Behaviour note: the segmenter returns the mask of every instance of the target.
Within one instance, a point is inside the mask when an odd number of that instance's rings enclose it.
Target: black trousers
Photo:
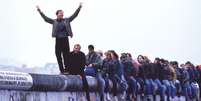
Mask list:
[[[73,72],[69,71],[69,74],[72,75],[80,75],[82,77],[83,89],[86,93],[86,97],[87,101],[90,101],[89,88],[88,82],[87,81],[86,76],[84,72],[84,71],[77,72]]]
[[[117,79],[115,76],[109,76],[109,79],[112,81],[113,85],[112,89],[111,90],[113,94],[113,96],[117,96],[117,82],[118,84]]]
[[[60,72],[63,73],[65,69],[66,67],[67,69],[69,62],[69,56],[70,52],[69,41],[68,37],[64,38],[56,38],[55,51],[56,56],[59,67]]]

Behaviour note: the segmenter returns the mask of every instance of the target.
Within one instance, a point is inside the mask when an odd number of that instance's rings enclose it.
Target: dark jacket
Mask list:
[[[200,79],[200,73],[198,69],[194,69],[195,77],[194,81],[195,80],[197,83]]]
[[[154,69],[153,72],[153,79],[157,79],[162,80],[163,78],[163,71],[162,73],[163,67],[162,68],[161,64],[157,63],[152,63],[152,68]]]
[[[154,68],[151,67],[153,66],[149,63],[146,64],[142,64],[139,68],[139,77],[143,78],[144,79],[148,79],[153,78],[153,74],[152,76]]]
[[[67,18],[64,18],[63,22],[64,21],[67,33],[66,37],[67,36],[72,36],[73,34],[70,23],[72,21],[76,18],[79,13],[82,6],[79,6],[79,7],[75,12],[74,14]],[[42,12],[39,10],[39,12],[43,19],[48,23],[49,23],[53,25],[52,32],[52,37],[56,37],[56,27],[58,23],[59,22],[55,19],[52,19],[48,17]]]
[[[113,67],[111,71],[112,71],[112,74],[110,74],[120,78],[123,74],[124,76],[124,70],[122,65],[118,59],[115,60],[112,60],[112,64],[113,62],[112,67]]]
[[[163,80],[173,80],[173,73],[170,67],[168,66],[163,66],[162,72],[163,74]]]
[[[187,70],[186,69],[182,69],[182,76],[181,83],[183,84],[189,81],[190,77],[190,76]]]
[[[181,81],[182,81],[182,73],[183,75],[182,71],[183,72],[181,68],[177,67],[176,66],[175,70],[177,77],[178,80]]]
[[[84,68],[86,64],[86,60],[85,55],[83,52],[74,53],[76,52],[71,52],[70,54],[69,65],[68,72],[69,70],[70,74],[77,74],[84,73]]]
[[[99,55],[95,52],[90,52],[92,53],[88,53],[86,56],[86,63],[87,65],[92,64],[93,64],[93,66],[97,69],[101,66],[102,62],[102,60],[100,56],[101,55]]]
[[[121,62],[123,66],[124,70],[124,74],[126,77],[131,76],[135,76],[135,75],[137,71],[132,62],[132,59],[126,58],[121,58]]]
[[[102,63],[102,64],[101,68],[102,66],[101,70],[103,74],[104,75],[109,74],[111,69],[109,68],[112,68],[112,59],[104,59]]]
[[[111,77],[119,77],[120,69],[120,64],[118,60],[112,60],[104,59],[102,65],[102,67],[103,73]]]
[[[190,81],[191,82],[193,82],[195,77],[194,72],[194,70],[190,67],[188,67],[187,72],[188,70]]]
[[[147,76],[146,74],[147,78],[151,79],[149,78],[154,79],[155,79],[155,74],[156,76],[155,70],[155,66],[154,68],[153,63],[149,63],[145,65],[146,69],[146,71],[145,69]]]

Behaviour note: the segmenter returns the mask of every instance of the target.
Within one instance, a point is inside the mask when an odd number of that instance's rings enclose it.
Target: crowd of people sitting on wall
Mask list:
[[[176,96],[184,95],[187,101],[191,101],[191,99],[195,99],[199,101],[199,92],[200,94],[199,86],[201,83],[200,77],[201,73],[201,67],[194,65],[189,61],[184,64],[179,65],[178,61],[169,61],[165,59],[161,58],[156,58],[153,63],[148,57],[141,55],[138,56],[136,61],[133,59],[130,53],[122,53],[120,57],[118,55],[114,50],[109,50],[103,54],[104,53],[95,52],[93,44],[88,46],[89,52],[86,56],[83,52],[80,51],[81,47],[78,43],[75,45],[72,52],[70,52],[69,41],[68,36],[73,37],[73,35],[70,23],[77,17],[82,7],[82,2],[80,2],[79,6],[75,12],[70,16],[64,19],[64,14],[63,10],[57,10],[56,13],[57,18],[53,19],[46,16],[38,5],[36,7],[39,13],[44,20],[46,22],[53,25],[52,30],[52,37],[56,38],[55,41],[55,52],[59,68],[61,75],[67,71],[72,75],[81,75],[83,82],[83,87],[86,92],[86,97],[87,101],[90,101],[90,98],[88,88],[88,84],[86,79],[86,75],[92,76],[97,78],[100,97],[101,101],[103,101],[105,97],[103,92],[107,93],[105,99],[110,100],[109,94],[110,90],[110,86],[109,85],[111,80],[113,85],[111,91],[117,101],[117,93],[122,93],[122,97],[128,100],[136,99],[137,94],[142,96],[151,95],[154,97],[159,94],[162,101],[164,101],[167,95],[167,100],[169,101]]]
[[[111,92],[113,95],[115,100],[118,101],[117,96],[120,92],[122,98],[126,99],[126,101],[135,101],[138,94],[142,98],[148,95],[155,99],[158,94],[161,101],[172,101],[176,96],[180,97],[181,96],[185,96],[186,101],[191,101],[192,99],[196,99],[196,101],[199,101],[200,95],[200,90],[199,86],[201,85],[201,66],[196,66],[189,61],[184,64],[180,64],[176,61],[169,61],[165,59],[161,58],[157,58],[152,62],[147,56],[139,55],[136,60],[131,57],[133,56],[129,53],[121,53],[120,58],[114,50],[109,50],[105,53],[99,52],[94,51],[94,46],[89,44],[88,48],[89,52],[86,56],[86,64],[84,69],[85,75],[92,76],[96,78],[98,82],[98,89],[100,96],[101,101],[104,101],[104,99],[111,101],[109,93]],[[112,87],[110,90],[110,80],[112,83]]]

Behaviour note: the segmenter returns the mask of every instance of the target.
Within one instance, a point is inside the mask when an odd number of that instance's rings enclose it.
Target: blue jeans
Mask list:
[[[113,95],[113,96],[117,96],[117,82],[118,84],[117,79],[115,76],[109,76],[104,78],[105,80],[105,91],[106,93],[109,92],[109,80],[111,80],[113,85],[112,90],[111,88]]]
[[[108,93],[110,89],[109,82],[109,77],[105,75],[104,77],[105,83],[105,91],[104,89],[105,93]]]
[[[173,99],[176,95],[176,91],[177,91],[175,86],[173,82],[174,81],[170,81],[171,89],[171,96]]]
[[[104,101],[104,94],[105,84],[105,80],[103,78],[101,73],[99,72],[96,73],[96,77],[98,84],[98,89],[100,96],[101,101]]]
[[[176,93],[180,95],[182,93],[182,89],[181,84],[179,80],[177,80],[175,81]]]
[[[171,95],[171,86],[169,80],[162,80],[163,84],[165,85],[167,89],[166,90],[167,96],[170,97]]]
[[[105,84],[105,80],[103,78],[101,73],[96,71],[96,68],[94,67],[86,67],[84,71],[86,75],[95,77],[97,79],[98,85],[98,93],[99,91],[101,101],[104,101],[104,94]]]
[[[154,95],[155,88],[155,84],[152,79],[145,79],[145,91],[147,95]]]
[[[191,87],[192,91],[191,89],[192,93],[192,97],[197,99],[198,101],[199,99],[199,95],[200,91],[199,90],[199,86],[197,82],[193,82],[191,83]]]
[[[142,78],[138,77],[136,79],[138,87],[137,85],[137,93],[140,94],[144,93],[144,80]]]
[[[191,98],[189,96],[193,94],[191,94],[192,90],[191,92],[191,87],[189,81],[188,81],[184,83],[183,82],[182,91],[182,92],[186,99],[186,101],[187,101]]]
[[[127,90],[127,91],[128,97],[130,93],[134,96],[138,95],[137,94],[137,82],[134,77],[130,76],[128,77],[126,77],[127,83],[128,81],[128,86],[129,86]]]
[[[167,88],[166,92],[167,90],[167,95],[168,97],[172,97],[172,98],[176,96],[176,88],[173,82],[174,81],[164,80],[162,81],[163,83]]]
[[[155,79],[155,83],[157,84],[159,93],[162,100],[164,101],[165,99],[165,95],[166,89],[167,89],[165,85],[163,85],[159,79]]]

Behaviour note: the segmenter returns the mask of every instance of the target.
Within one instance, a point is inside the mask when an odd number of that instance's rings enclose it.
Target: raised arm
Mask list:
[[[79,5],[78,9],[74,12],[74,14],[69,17],[69,20],[72,21],[76,18],[80,11],[82,7],[82,1]]]
[[[54,20],[46,16],[41,10],[39,6],[36,6],[37,10],[40,14],[43,19],[48,23],[53,24]]]

